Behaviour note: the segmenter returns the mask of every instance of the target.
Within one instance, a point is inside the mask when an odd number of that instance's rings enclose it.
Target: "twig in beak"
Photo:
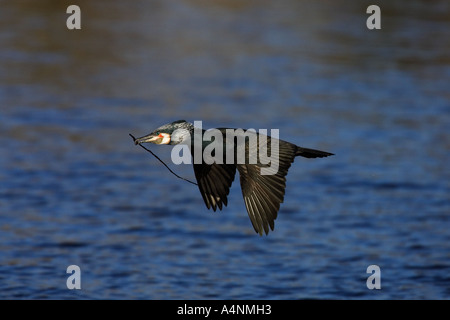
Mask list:
[[[186,181],[192,184],[197,185],[199,185],[198,184],[182,177],[173,172],[163,161],[150,150],[146,148],[146,147],[141,144],[136,142],[136,138],[131,134],[129,134],[132,138],[134,143],[137,144],[144,149],[149,152],[158,160],[174,175],[178,178]]]

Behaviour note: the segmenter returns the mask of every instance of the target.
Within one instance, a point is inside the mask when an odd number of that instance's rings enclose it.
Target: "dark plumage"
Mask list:
[[[308,158],[319,158],[333,155],[332,153],[300,147],[296,145],[282,140],[278,140],[278,161],[273,159],[270,163],[264,165],[258,156],[256,163],[250,161],[251,154],[259,150],[258,141],[250,139],[245,139],[245,162],[239,163],[236,158],[238,145],[236,138],[226,140],[226,128],[219,128],[223,138],[223,161],[216,161],[208,165],[204,160],[200,163],[193,165],[195,175],[201,195],[208,209],[220,210],[227,205],[227,196],[238,169],[242,193],[249,217],[256,232],[262,235],[263,231],[268,235],[269,229],[274,230],[274,221],[277,217],[280,206],[284,199],[287,173],[296,156],[300,156]],[[194,139],[194,126],[188,122],[181,120],[163,126],[148,135],[135,139],[135,144],[148,142],[158,144],[185,144],[189,146],[193,157],[194,153],[193,143]],[[262,168],[268,168],[272,165],[277,165],[278,170],[272,174],[261,175]],[[267,155],[272,154],[271,143],[273,138],[267,136]],[[231,163],[226,163],[226,154],[233,151],[235,160]],[[207,141],[202,143],[202,152],[211,141]],[[260,133],[255,133],[258,137],[259,142]]]

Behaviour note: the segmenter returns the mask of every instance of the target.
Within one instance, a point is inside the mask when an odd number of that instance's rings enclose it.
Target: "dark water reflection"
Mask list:
[[[6,2],[0,11],[0,212],[0,297],[5,298],[91,298],[186,299],[225,298],[241,299],[363,298],[368,299],[448,299],[450,295],[449,172],[450,79],[449,4],[444,1],[378,2],[382,10],[382,30],[370,31],[365,27],[367,2],[327,1],[313,4],[303,1],[258,2],[252,1],[188,1],[78,1],[82,11],[82,31],[67,31],[65,5],[49,1]],[[128,133],[141,135],[162,124],[182,118],[204,121],[204,127],[280,128],[281,138],[303,145],[337,153],[333,158],[311,161],[299,158],[290,170],[286,198],[276,222],[276,230],[267,237],[256,237],[247,216],[237,183],[233,189],[225,212],[209,213],[195,187],[174,178],[154,158],[133,145]],[[82,290],[68,290],[66,268],[73,263],[82,269]],[[367,267],[374,264],[381,266],[382,290],[366,289]],[[154,148],[158,155],[170,162],[170,148]],[[193,179],[191,167],[175,167],[179,174]]]

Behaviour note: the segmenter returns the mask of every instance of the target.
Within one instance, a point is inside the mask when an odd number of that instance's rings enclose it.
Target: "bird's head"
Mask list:
[[[192,124],[184,120],[180,120],[162,126],[158,128],[151,133],[142,137],[135,139],[135,144],[146,143],[173,145],[179,144],[187,141],[191,137],[190,133],[192,132],[193,128]]]

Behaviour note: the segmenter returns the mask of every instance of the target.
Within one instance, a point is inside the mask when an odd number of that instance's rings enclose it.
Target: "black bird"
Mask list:
[[[188,146],[194,161],[193,167],[199,189],[207,208],[215,211],[218,207],[221,211],[223,205],[227,206],[227,197],[237,169],[239,171],[241,188],[247,211],[255,231],[262,236],[263,230],[267,236],[269,229],[274,230],[274,223],[281,204],[284,199],[287,173],[295,157],[300,156],[307,158],[319,158],[333,155],[332,153],[300,147],[291,143],[266,136],[267,154],[272,154],[271,141],[278,142],[278,158],[272,161],[277,169],[273,174],[260,174],[263,168],[270,168],[269,164],[262,162],[260,158],[255,161],[250,161],[250,154],[262,148],[263,145],[257,143],[248,137],[240,141],[246,152],[244,161],[236,161],[239,147],[238,138],[229,139],[226,131],[235,129],[218,128],[223,138],[223,161],[217,161],[212,162],[202,158],[200,163],[196,163],[194,155],[195,151],[194,138],[197,131],[204,134],[205,130],[195,129],[193,124],[182,119],[162,126],[146,136],[134,139],[135,144],[147,143],[175,145],[184,144]],[[209,141],[201,140],[201,152],[205,149],[214,139]],[[233,151],[234,161],[226,161],[226,155]],[[259,140],[264,135],[254,132]],[[210,155],[218,154],[217,150]]]

